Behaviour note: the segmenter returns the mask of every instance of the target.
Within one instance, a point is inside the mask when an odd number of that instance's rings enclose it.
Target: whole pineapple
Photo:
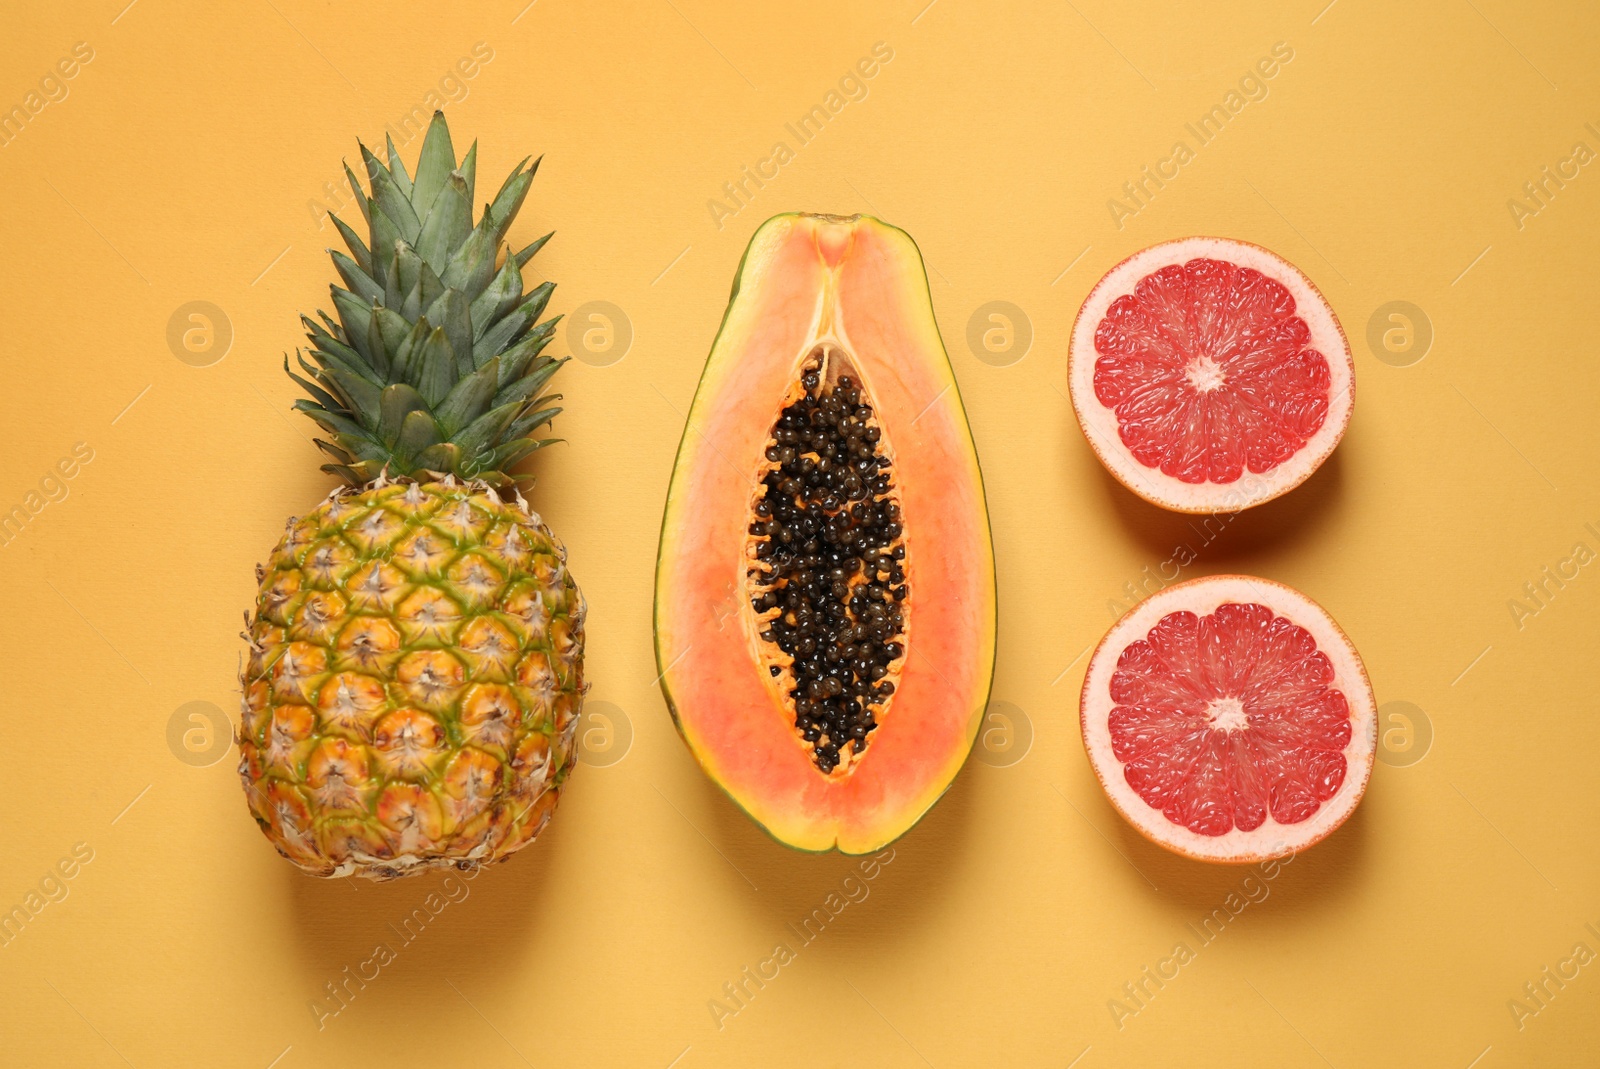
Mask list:
[[[412,178],[389,142],[387,167],[363,147],[371,194],[345,169],[368,228],[368,243],[333,216],[350,254],[330,253],[345,285],[331,287],[337,317],[304,318],[312,359],[297,358],[305,377],[288,372],[310,396],[295,403],[332,437],[316,443],[336,461],[323,467],[347,482],[306,517],[293,518],[265,568],[246,639],[239,769],[251,812],[278,851],[311,874],[385,879],[447,865],[464,868],[502,860],[533,840],[548,822],[575,757],[575,732],[582,701],[583,599],[565,566],[565,550],[515,489],[506,469],[547,442],[529,436],[556,415],[558,395],[541,393],[563,361],[542,355],[559,317],[539,322],[553,285],[523,292],[521,269],[550,235],[516,252],[501,244],[538,167],[519,164],[473,226],[475,144],[458,166],[444,117],[435,113]]]

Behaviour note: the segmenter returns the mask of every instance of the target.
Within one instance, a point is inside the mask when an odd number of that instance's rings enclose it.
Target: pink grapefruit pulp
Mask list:
[[[1113,475],[1137,494],[1164,508],[1193,513],[1233,512],[1275,498],[1307,479],[1334,449],[1348,424],[1353,401],[1354,367],[1342,327],[1319,291],[1296,267],[1264,248],[1226,238],[1194,237],[1163,243],[1140,251],[1108,272],[1086,298],[1074,326],[1069,353],[1069,379],[1073,406],[1089,444]]]
[[[1303,594],[1266,579],[1224,574],[1164,588],[1128,612],[1108,631],[1089,664],[1081,699],[1081,727],[1090,763],[1115,808],[1146,837],[1172,851],[1201,860],[1245,863],[1295,853],[1325,838],[1351,814],[1363,794],[1371,772],[1376,742],[1376,709],[1370,685],[1356,649],[1327,613]]]

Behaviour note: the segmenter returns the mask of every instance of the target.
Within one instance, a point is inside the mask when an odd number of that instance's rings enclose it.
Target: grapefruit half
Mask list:
[[[1087,440],[1108,470],[1134,493],[1163,508],[1188,513],[1234,512],[1273,499],[1303,482],[1330,454],[1348,426],[1353,401],[1354,367],[1345,334],[1327,301],[1300,270],[1263,247],[1231,239],[1195,236],[1155,245],[1124,260],[1098,282],[1079,311],[1069,347],[1069,380],[1073,406]]]
[[[1223,574],[1179,583],[1154,594],[1124,615],[1104,637],[1089,663],[1081,698],[1081,728],[1090,763],[1114,807],[1147,838],[1179,854],[1211,862],[1248,863],[1297,853],[1326,837],[1351,814],[1364,792],[1372,770],[1376,739],[1376,707],[1366,672],[1356,649],[1328,613],[1300,592],[1266,579]]]

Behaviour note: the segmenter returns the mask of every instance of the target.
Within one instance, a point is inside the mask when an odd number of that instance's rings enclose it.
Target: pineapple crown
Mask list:
[[[530,436],[559,412],[559,394],[540,394],[564,360],[542,355],[560,317],[539,321],[554,287],[549,281],[525,293],[520,270],[549,239],[550,233],[515,253],[507,243],[497,269],[504,238],[529,189],[539,161],[518,163],[475,226],[472,221],[477,144],[457,164],[444,115],[435,111],[413,175],[409,177],[391,139],[387,139],[388,167],[361,145],[370,181],[370,196],[346,165],[345,172],[369,231],[367,243],[333,213],[329,214],[350,252],[328,251],[345,286],[329,286],[337,316],[303,317],[312,361],[297,349],[296,358],[305,376],[284,369],[309,395],[294,404],[333,438],[315,443],[335,460],[322,468],[358,487],[378,477],[436,478],[450,475],[502,487],[513,482],[506,469],[552,440]]]

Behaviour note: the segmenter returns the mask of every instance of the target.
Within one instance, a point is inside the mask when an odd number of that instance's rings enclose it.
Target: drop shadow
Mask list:
[[[432,975],[446,975],[451,965],[466,959],[499,971],[514,968],[518,958],[529,952],[538,918],[561,916],[552,897],[551,875],[565,852],[558,813],[537,840],[503,862],[477,870],[474,876],[454,870],[436,871],[376,884],[360,878],[322,879],[308,876],[280,859],[278,867],[291,914],[288,929],[309,990],[321,996],[325,983],[341,984],[347,981],[346,967],[369,978],[377,965],[385,973],[393,964],[373,961],[377,947],[387,947],[395,961],[412,962]]]
[[[1147,879],[1136,883],[1167,908],[1175,921],[1196,923],[1218,909],[1228,910],[1229,895],[1234,895],[1235,911],[1244,900],[1256,923],[1272,926],[1270,918],[1292,910],[1297,916],[1309,909],[1324,910],[1336,908],[1338,902],[1358,894],[1370,870],[1370,797],[1365,797],[1343,824],[1322,841],[1286,859],[1258,864],[1215,864],[1183,857],[1149,841],[1125,820],[1102,794],[1093,818],[1115,823],[1115,845]]]
[[[1346,504],[1348,492],[1343,449],[1336,449],[1304,483],[1278,498],[1240,513],[1208,550],[1214,563],[1220,566],[1234,565],[1229,570],[1249,570],[1250,558],[1264,554],[1275,560],[1288,555],[1305,545],[1309,539],[1327,533]]]
[[[1291,552],[1315,532],[1323,529],[1343,505],[1346,497],[1343,449],[1336,449],[1305,482],[1276,499],[1239,512],[1208,515],[1177,513],[1156,506],[1128,490],[1104,466],[1098,466],[1101,490],[1125,535],[1138,544],[1153,561],[1182,563],[1185,547],[1200,566],[1210,563],[1210,571],[1227,570],[1224,566],[1237,564],[1243,572],[1253,572],[1251,557],[1264,553],[1280,556]]]
[[[731,870],[726,876],[754,898],[753,913],[763,923],[781,927],[799,924],[835,894],[841,899],[858,896],[837,918],[841,928],[856,929],[850,940],[865,938],[871,954],[902,933],[917,930],[927,915],[936,911],[951,889],[953,874],[961,870],[981,810],[998,809],[999,792],[985,788],[970,758],[950,787],[914,827],[896,841],[872,855],[810,854],[794,850],[773,839],[703,774],[695,776],[707,832],[717,847],[754,887],[754,891]],[[990,812],[985,819],[1005,819],[1000,812]],[[863,917],[875,918],[866,924],[860,924]]]
[[[511,468],[509,473],[517,482],[524,495],[531,498],[545,480],[547,473],[556,468],[561,467],[561,458],[555,455],[557,450],[570,450],[571,446],[566,441],[557,441],[549,445],[536,450]]]

